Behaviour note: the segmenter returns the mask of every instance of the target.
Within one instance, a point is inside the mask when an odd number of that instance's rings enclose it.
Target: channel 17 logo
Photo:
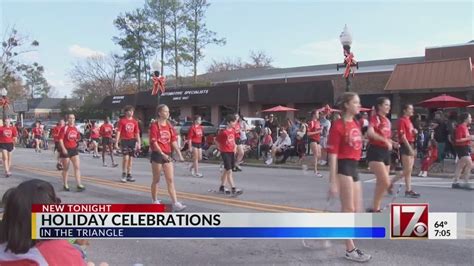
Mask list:
[[[391,238],[428,238],[428,204],[391,204]]]

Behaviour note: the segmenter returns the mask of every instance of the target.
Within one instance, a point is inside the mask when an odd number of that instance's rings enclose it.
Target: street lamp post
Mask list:
[[[343,30],[343,31],[340,35],[340,40],[341,44],[343,47],[344,56],[344,60],[343,64],[337,64],[337,70],[338,72],[340,67],[345,69],[343,76],[345,78],[346,82],[346,92],[350,91],[351,86],[351,82],[350,77],[352,72],[352,77],[354,77],[354,71],[352,67],[356,67],[357,69],[359,68],[359,64],[358,63],[354,58],[354,54],[350,51],[352,43],[352,36],[348,29],[347,25],[346,24]]]

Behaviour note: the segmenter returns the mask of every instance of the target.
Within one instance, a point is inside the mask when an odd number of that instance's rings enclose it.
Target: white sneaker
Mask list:
[[[266,160],[265,164],[270,165],[273,163],[273,158],[270,158]]]
[[[176,202],[173,206],[173,210],[174,212],[178,212],[183,210],[187,207],[186,206],[179,202]]]
[[[323,175],[321,173],[317,172],[316,174],[315,172],[315,176],[319,178],[323,178]]]
[[[422,177],[427,177],[427,171],[424,171],[421,176]]]
[[[372,256],[368,254],[364,254],[362,251],[357,248],[355,248],[351,251],[346,251],[345,258],[352,261],[359,262],[365,262],[369,261],[372,257]]]
[[[323,166],[327,164],[327,161],[323,160],[321,160],[318,162],[320,163],[318,164]]]
[[[152,199],[152,204],[161,204],[161,201],[159,200],[155,200],[153,201]]]
[[[200,173],[196,173],[195,172],[194,177],[202,178],[203,176],[204,175]]]
[[[420,171],[418,175],[418,177],[421,177],[423,175],[423,171]]]

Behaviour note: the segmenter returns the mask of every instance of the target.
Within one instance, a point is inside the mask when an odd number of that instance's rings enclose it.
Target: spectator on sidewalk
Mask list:
[[[270,166],[276,158],[276,156],[284,155],[283,154],[284,152],[291,147],[291,140],[288,134],[285,130],[280,130],[280,135],[277,140],[272,147],[271,156],[265,163]]]
[[[272,132],[268,127],[264,128],[264,133],[262,141],[262,144],[260,148],[261,156],[262,154],[265,161],[269,159],[268,153],[271,152],[272,147],[273,145]]]
[[[445,120],[441,111],[439,111],[435,113],[434,121],[433,119],[432,124],[431,122],[434,132],[434,138],[438,144],[438,161],[442,162],[445,158],[446,141],[447,143],[448,141],[448,134],[447,125]]]
[[[421,177],[427,177],[427,173],[433,164],[437,161],[438,157],[438,149],[436,141],[432,138],[429,142],[429,146],[425,156],[422,162],[420,174],[419,172],[418,176]]]
[[[270,114],[268,120],[267,122],[266,120],[265,127],[271,128],[270,129],[272,133],[272,138],[273,142],[275,142],[277,138],[278,130],[278,123],[275,119],[273,114]]]

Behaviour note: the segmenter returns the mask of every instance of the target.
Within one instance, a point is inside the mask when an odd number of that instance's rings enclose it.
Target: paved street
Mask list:
[[[285,265],[348,264],[342,257],[344,248],[342,241],[332,241],[332,247],[325,249],[309,249],[302,247],[301,240],[93,240],[88,250],[89,260],[95,262],[106,261],[111,265],[131,265],[135,264],[152,265],[197,265],[210,264]],[[191,177],[185,164],[179,163],[175,166],[176,174],[175,179],[179,200],[188,206],[186,212],[307,212],[324,209],[326,205],[325,197],[328,185],[327,172],[324,179],[318,179],[309,172],[285,169],[245,167],[243,172],[234,174],[237,185],[245,190],[244,194],[237,199],[225,198],[209,192],[210,189],[217,189],[219,184],[219,166],[212,164],[203,164],[201,168],[205,178],[200,179]],[[70,183],[73,192],[65,192],[61,190],[60,173],[55,170],[55,162],[50,150],[36,155],[32,149],[18,149],[14,153],[14,174],[10,179],[0,178],[0,194],[10,187],[30,178],[39,178],[52,182],[64,203],[150,203],[149,186],[151,175],[150,165],[147,159],[136,159],[133,173],[138,182],[131,184],[123,184],[119,182],[121,168],[103,168],[100,159],[93,159],[91,155],[81,155],[81,168],[87,190],[82,193],[74,192],[75,184],[72,177]],[[405,240],[392,241],[388,240],[358,240],[360,248],[373,255],[372,265],[386,264],[390,265],[401,264],[409,265],[458,264],[472,265],[474,261],[473,252],[474,240],[409,241]],[[450,189],[451,180],[447,178],[414,178],[414,190],[421,193],[422,197],[418,199],[397,198],[395,202],[417,202],[430,203],[430,211],[439,212],[474,212],[474,192]],[[374,185],[373,175],[362,174],[365,207],[370,206]],[[165,203],[169,202],[164,180],[161,183],[160,197]],[[330,210],[338,210],[336,203]],[[386,197],[385,205],[392,199]]]

